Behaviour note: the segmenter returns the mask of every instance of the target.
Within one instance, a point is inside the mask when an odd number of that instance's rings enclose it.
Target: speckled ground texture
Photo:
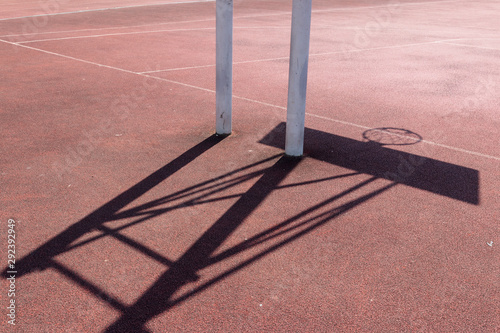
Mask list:
[[[81,1],[61,0],[24,2],[4,0],[0,10],[0,227],[2,332],[500,332],[500,26],[498,1],[313,0],[304,158],[294,159],[283,157],[292,0],[234,0],[234,64],[233,135],[225,138],[215,137],[215,1],[122,0]],[[16,221],[16,326],[7,324],[7,236],[9,219]]]

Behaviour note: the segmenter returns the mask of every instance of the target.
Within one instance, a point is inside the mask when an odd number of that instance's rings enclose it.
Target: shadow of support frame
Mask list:
[[[160,257],[155,251],[124,237],[119,231],[103,227],[103,223],[126,217],[139,217],[172,198],[169,195],[121,212],[124,207],[191,162],[219,142],[222,138],[214,136],[193,147],[168,164],[96,210],[23,258],[18,264],[21,274],[25,275],[37,269],[53,268],[121,313],[120,318],[106,328],[106,332],[147,332],[146,325],[151,319],[186,301],[277,250],[287,245],[399,184],[403,184],[472,204],[479,204],[479,175],[476,170],[383,147],[373,143],[362,142],[310,129],[305,129],[307,158],[312,158],[356,171],[332,178],[336,178],[367,174],[371,177],[285,220],[275,224],[244,241],[219,253],[215,252],[227,239],[272,192],[286,187],[306,185],[301,183],[280,186],[281,182],[293,171],[302,159],[282,157],[270,167],[253,172],[244,177],[236,177],[242,180],[261,177],[219,218],[175,261]],[[143,253],[158,260],[168,268],[133,304],[127,305],[57,261],[56,255],[72,250],[76,245],[85,246],[86,242],[70,246],[76,240],[95,228],[105,232],[106,236],[113,236]],[[199,279],[203,268],[216,264],[263,244],[269,245],[249,258],[196,286],[190,291],[176,295],[184,286]],[[378,179],[390,179],[390,183],[345,203],[331,207],[342,198],[374,182]],[[262,139],[260,143],[282,148],[286,123],[282,123]],[[216,179],[180,191],[173,197],[184,196],[192,189],[197,194],[199,186],[209,185],[210,192]],[[139,219],[141,223],[151,218],[170,211],[160,209],[157,214]],[[247,167],[227,173],[224,177],[236,175],[236,171],[249,171]],[[276,159],[279,155],[262,161],[266,163]],[[233,183],[222,184],[222,191]],[[408,163],[414,163],[414,169],[408,167]],[[197,200],[185,199],[192,203]]]

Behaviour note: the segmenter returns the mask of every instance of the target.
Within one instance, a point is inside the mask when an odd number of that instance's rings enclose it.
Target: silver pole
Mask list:
[[[232,55],[233,33],[233,0],[216,0],[216,134],[225,135],[231,134],[232,128]]]
[[[285,153],[290,156],[299,156],[303,155],[305,117],[306,95],[308,66],[310,35],[312,0],[293,0],[292,19],[289,73],[287,116]]]

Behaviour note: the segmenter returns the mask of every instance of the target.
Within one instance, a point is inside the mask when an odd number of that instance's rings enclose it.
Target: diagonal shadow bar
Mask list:
[[[88,281],[81,277],[70,269],[55,260],[50,260],[50,267],[52,267],[72,281],[77,283],[83,289],[94,295],[114,308],[119,311],[123,311],[126,309],[126,305],[121,302],[116,298],[109,294],[105,292],[97,286]]]
[[[173,262],[159,253],[151,249],[137,241],[130,238],[124,235],[114,231],[114,230],[103,225],[96,228],[102,232],[103,232],[103,236],[108,236],[112,237],[121,242],[131,247],[148,256],[152,259],[166,266],[170,266]]]
[[[169,308],[175,306],[207,289],[211,286],[232,275],[266,256],[271,253],[310,233],[341,215],[346,213],[354,208],[387,191],[398,184],[393,182],[382,187],[326,212],[310,217],[299,224],[308,226],[304,229],[300,230],[293,234],[261,251],[248,259],[218,275],[203,284],[171,301]],[[304,214],[301,213],[284,222],[291,223],[303,217]],[[360,188],[373,180],[367,181],[353,187]],[[308,210],[311,214],[313,212]]]
[[[37,269],[43,269],[51,266],[51,259],[61,253],[65,252],[68,246],[80,237],[94,229],[98,228],[104,223],[112,218],[114,214],[190,163],[199,156],[211,148],[224,139],[224,136],[213,135],[201,142],[184,153],[127,190],[108,202],[62,232],[17,262],[18,275],[19,277]],[[2,275],[7,276],[7,269],[4,269]]]
[[[186,207],[204,204],[241,197],[244,194],[240,193],[203,200],[203,198],[208,197],[213,194],[215,194],[260,176],[267,170],[268,168],[253,172],[216,185],[212,185],[205,189],[201,190],[197,190],[193,193],[199,193],[209,189],[211,190],[207,193],[201,194],[194,198],[189,199],[176,205],[165,208],[157,209],[152,209],[144,211],[135,208],[115,214],[106,221],[111,221],[133,217],[140,217],[140,218],[115,228],[110,228],[101,226],[95,228],[104,232],[102,234],[92,237],[67,247],[66,251],[72,250],[90,243],[102,238],[110,236],[140,251],[154,259],[162,263],[170,265],[170,261],[163,257],[159,258],[154,251],[131,239],[120,234],[119,231],[123,230],[174,210]],[[155,200],[141,206],[151,208],[155,205],[160,205],[164,203],[160,200]],[[269,159],[263,161],[269,161],[281,156],[281,154]]]
[[[215,256],[211,257],[207,265],[211,265],[235,255],[239,254],[248,249],[277,237],[285,233],[288,233],[301,225],[289,226],[294,222],[298,220],[343,197],[359,189],[368,185],[376,180],[377,180],[376,176],[371,178],[356,185],[315,205],[292,217],[272,227],[265,230],[250,238]],[[353,174],[342,175],[345,176],[349,176]],[[343,176],[336,176],[339,178]]]
[[[70,251],[105,237],[111,236],[142,252],[157,261],[168,266],[172,262],[162,256],[157,255],[156,252],[133,240],[120,234],[119,231],[126,229],[150,219],[177,209],[192,206],[204,204],[241,197],[244,193],[240,193],[207,199],[206,198],[242,183],[249,181],[254,178],[262,176],[269,168],[262,169],[228,180],[215,184],[204,187],[206,185],[248,169],[281,157],[283,154],[278,154],[255,163],[246,166],[205,182],[189,187],[189,189],[197,189],[192,192],[185,194],[186,190],[182,190],[175,193],[183,193],[181,197],[172,199],[171,195],[164,197],[169,199],[157,199],[147,203],[115,214],[107,219],[108,222],[121,219],[141,216],[138,219],[115,228],[110,228],[102,226],[96,227],[97,230],[103,230],[102,234],[86,239],[77,243],[73,243],[66,248],[66,252]],[[156,206],[193,195],[194,194],[199,194],[195,197],[167,208],[155,209],[150,209]],[[297,184],[297,186],[308,184],[312,182],[319,182],[338,178],[336,177],[328,177],[328,178]],[[149,210],[144,211],[147,207]]]
[[[179,198],[175,198],[175,200],[179,200],[189,196],[195,196],[194,197],[176,205],[167,208],[151,209],[153,208],[167,203],[174,200],[168,200],[163,201],[159,200],[155,200],[147,203],[119,213],[114,215],[112,219],[116,220],[144,215],[157,215],[165,213],[171,210],[178,209],[183,207],[195,205],[204,198],[216,193],[222,192],[227,189],[234,187],[239,184],[249,181],[254,178],[262,176],[266,169],[261,170],[246,174],[242,176],[203,188],[199,189],[192,193],[188,193]],[[198,193],[198,197],[193,195]]]
[[[204,267],[214,252],[243,222],[299,163],[300,159],[283,156],[235,203],[161,276],[134,304],[130,306],[116,322],[107,328],[106,332],[142,332],[145,324],[151,319],[171,307],[172,303],[172,296],[185,285],[198,279],[197,272]]]
[[[273,156],[231,171],[216,178],[211,179],[176,192],[141,205],[137,206],[114,215],[113,219],[119,219],[138,215],[140,213],[145,211],[150,208],[158,206],[175,200],[179,200],[211,189],[218,188],[217,192],[221,192],[220,187],[226,184],[228,188],[234,186],[235,183],[243,182],[255,177],[262,175],[264,173],[265,169],[250,173],[233,179],[222,181],[224,179],[238,173],[258,166],[279,158],[282,154],[278,154]]]
[[[130,217],[136,217],[141,216],[141,218],[115,228],[109,228],[101,234],[73,244],[65,250],[68,251],[78,248],[102,238],[111,236],[141,251],[158,261],[168,266],[172,263],[161,256],[161,258],[155,257],[154,251],[146,249],[140,244],[121,235],[119,231],[126,229],[160,215],[165,214],[173,210],[185,207],[205,204],[242,197],[243,193],[239,193],[225,196],[221,196],[209,199],[203,199],[209,196],[223,191],[236,185],[262,175],[269,168],[265,168],[215,185],[211,185],[203,189],[198,189],[189,195],[196,194],[210,189],[210,191],[187,200],[176,205],[160,209],[150,209],[156,205],[160,205],[164,203],[162,200],[155,200],[139,206],[141,209],[135,208],[112,215],[112,220],[115,220]],[[284,185],[276,187],[277,190],[292,187],[303,186],[351,176],[360,175],[356,172],[343,175],[334,176],[302,182]],[[225,175],[216,178],[221,179],[260,164],[260,162],[258,162],[231,172]],[[195,188],[209,183],[212,181],[206,181],[190,188]],[[267,162],[280,156],[281,154],[264,160],[261,162]],[[183,193],[182,198],[188,196]],[[142,210],[145,207],[151,210]],[[167,202],[174,199],[168,199]],[[183,190],[178,192],[185,192]]]
[[[363,142],[312,129],[305,128],[305,151],[308,157],[377,177],[382,178],[423,190],[475,205],[479,205],[479,172],[473,169],[384,147],[374,142]],[[274,147],[283,148],[286,123],[281,123],[259,142]]]

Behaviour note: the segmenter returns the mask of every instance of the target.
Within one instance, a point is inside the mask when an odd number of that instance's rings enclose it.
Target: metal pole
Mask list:
[[[216,133],[220,135],[227,135],[231,134],[232,128],[232,55],[233,33],[233,0],[216,0]]]
[[[285,153],[290,156],[301,156],[303,153],[304,135],[305,119],[306,94],[309,50],[312,0],[293,0],[291,39],[289,73],[288,97]]]

